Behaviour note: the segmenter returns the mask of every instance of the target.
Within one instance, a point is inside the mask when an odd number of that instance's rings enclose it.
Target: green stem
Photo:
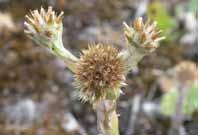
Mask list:
[[[127,71],[129,71],[133,69],[133,68],[137,66],[137,65],[142,59],[146,54],[146,52],[142,51],[141,50],[134,47],[135,46],[128,45],[127,46],[126,50],[123,51],[119,53],[119,57],[121,57],[125,62],[126,60],[127,67]]]
[[[73,72],[77,71],[76,70],[76,63],[78,60],[78,58],[76,57],[70,52],[66,49],[64,47],[61,39],[57,39],[59,40],[55,40],[57,41],[55,42],[50,46],[52,53],[63,60],[64,60],[65,63],[68,68],[69,69]]]

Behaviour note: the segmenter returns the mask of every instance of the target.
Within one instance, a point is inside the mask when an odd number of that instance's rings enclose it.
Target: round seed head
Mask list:
[[[89,46],[87,50],[84,50],[82,54],[78,63],[77,70],[75,77],[75,82],[76,86],[80,89],[80,95],[83,100],[89,100],[90,102],[94,102],[98,100],[105,99],[106,99],[111,95],[118,94],[119,96],[120,90],[120,85],[121,87],[124,83],[125,77],[125,68],[124,63],[122,59],[118,57],[118,51],[117,49],[110,46],[98,44],[97,45],[93,45]]]

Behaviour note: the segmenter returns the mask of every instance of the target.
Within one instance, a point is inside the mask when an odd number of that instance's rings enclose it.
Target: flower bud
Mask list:
[[[33,11],[29,14],[31,15],[26,15],[26,20],[24,23],[25,27],[25,33],[38,44],[46,46],[52,49],[53,49],[53,46],[54,42],[62,42],[62,28],[63,30],[62,21],[63,12],[61,12],[58,16],[54,13],[56,12],[52,10],[52,7],[49,7],[47,11],[46,11],[41,7],[40,11],[36,10]]]
[[[134,21],[133,26],[128,26],[125,22],[124,25],[124,33],[126,38],[129,43],[129,44],[134,46],[138,49],[144,52],[152,52],[158,47],[159,41],[163,40],[165,38],[160,36],[161,32],[156,29],[157,23],[155,22],[147,21],[144,25],[142,18],[140,17]]]
[[[52,10],[52,7],[49,7],[47,11],[46,11],[41,7],[40,11],[36,10],[33,11],[29,14],[31,15],[26,15],[26,20],[24,23],[25,27],[25,32],[29,38],[30,37],[33,40],[40,45],[50,49],[53,54],[63,59],[66,65],[71,71],[75,72],[76,66],[75,62],[78,60],[73,54],[66,49],[64,47],[62,41],[62,36],[63,26],[62,22],[63,12],[62,12],[58,15],[55,14],[55,11]]]

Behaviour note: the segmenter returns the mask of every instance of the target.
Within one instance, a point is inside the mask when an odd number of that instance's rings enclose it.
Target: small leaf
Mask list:
[[[198,110],[198,84],[197,86],[195,85],[193,86],[189,89],[189,91],[184,105],[183,112],[186,114],[191,114],[195,111]]]
[[[191,115],[193,112],[198,111],[198,85],[192,85],[194,86],[190,87],[186,96],[182,110],[184,114],[189,115]],[[176,108],[176,101],[178,94],[178,90],[171,90],[171,91],[163,95],[161,102],[161,110],[162,114],[170,116],[171,115],[175,112]]]
[[[161,110],[162,114],[170,116],[171,115],[175,112],[176,102],[176,101],[178,94],[176,90],[170,90],[169,92],[163,95],[161,102]]]

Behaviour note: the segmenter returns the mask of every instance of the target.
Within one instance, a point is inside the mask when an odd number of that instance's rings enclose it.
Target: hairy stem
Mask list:
[[[142,60],[142,58],[147,54],[144,52],[142,52],[133,46],[127,45],[127,46],[126,50],[123,51],[119,53],[119,57],[123,58],[126,62],[127,66],[127,71],[129,71],[133,69],[135,67],[136,67],[140,60]]]
[[[62,61],[63,59],[65,63],[68,68],[69,69],[73,72],[77,71],[76,70],[76,63],[78,59],[79,58],[77,58],[70,52],[66,49],[64,47],[62,43],[62,40],[57,40],[60,42],[54,42],[54,43],[51,48],[53,54],[62,59]]]
[[[99,135],[119,135],[118,116],[116,112],[116,102],[112,100],[105,100],[101,101],[94,106],[95,111],[96,109],[97,117],[97,126],[99,133]]]

